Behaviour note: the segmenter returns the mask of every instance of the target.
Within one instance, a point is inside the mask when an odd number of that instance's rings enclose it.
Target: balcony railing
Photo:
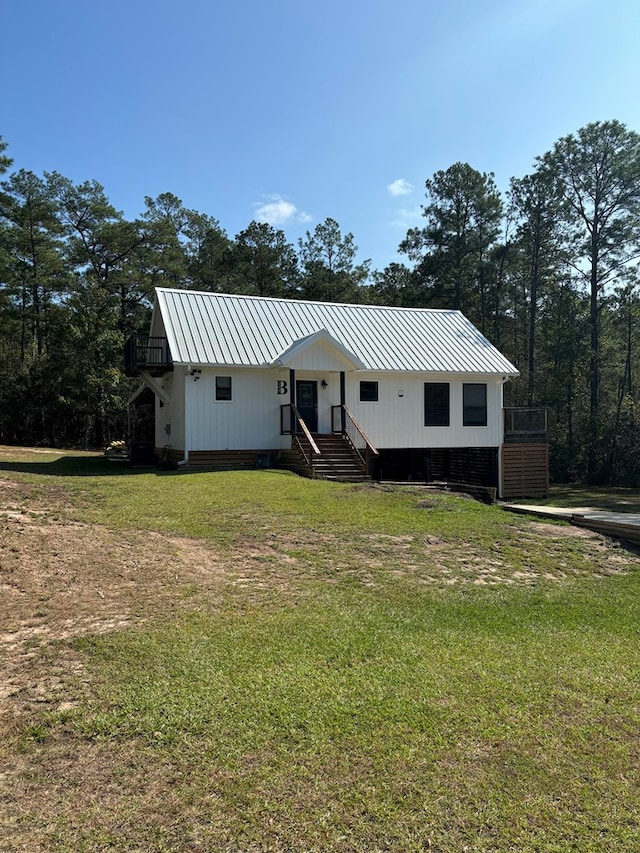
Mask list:
[[[125,342],[125,373],[129,376],[135,376],[142,372],[148,372],[154,375],[160,375],[174,369],[167,339],[163,337],[144,337],[132,336]]]
[[[504,440],[509,443],[526,442],[536,443],[548,441],[548,433],[547,410],[543,408],[504,408]]]

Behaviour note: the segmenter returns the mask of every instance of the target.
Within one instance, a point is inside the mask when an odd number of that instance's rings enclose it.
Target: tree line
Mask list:
[[[162,286],[279,297],[462,310],[520,370],[520,377],[506,386],[506,405],[547,408],[550,416],[552,477],[556,480],[640,485],[640,430],[638,426],[638,259],[640,255],[640,137],[618,121],[595,122],[558,141],[536,161],[530,175],[511,179],[507,193],[501,194],[492,175],[458,162],[426,179],[422,226],[410,229],[398,249],[406,261],[372,271],[369,262],[358,263],[355,238],[330,217],[292,245],[281,230],[256,220],[231,239],[215,217],[189,209],[171,192],[145,198],[143,214],[131,221],[115,209],[97,180],[75,183],[56,172],[40,175],[14,167],[0,138],[0,143],[0,305],[0,442],[95,447],[126,434],[127,400],[134,386],[123,374],[123,342],[129,335],[147,333],[153,287]]]

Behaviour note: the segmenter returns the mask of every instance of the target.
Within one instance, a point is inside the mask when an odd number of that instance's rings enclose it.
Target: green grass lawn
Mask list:
[[[278,849],[335,849],[464,850],[632,850],[638,832],[638,607],[634,584],[628,581],[596,597],[591,592],[417,595],[398,589],[381,594],[338,590],[292,608],[221,616],[203,614],[133,635],[116,635],[82,643],[104,682],[97,702],[74,722],[84,737],[131,741],[184,768],[183,796],[208,803],[211,768],[215,768],[215,800],[206,818],[222,837]]]
[[[68,519],[121,531],[150,531],[200,539],[227,570],[215,600],[199,587],[176,591],[178,606],[128,628],[72,641],[85,667],[82,679],[69,675],[69,689],[80,702],[70,710],[34,712],[21,729],[14,748],[51,772],[51,795],[58,798],[59,816],[41,829],[49,850],[242,851],[496,851],[632,851],[640,838],[640,563],[634,555],[603,539],[501,511],[464,498],[407,487],[359,486],[314,482],[276,471],[189,474],[129,473],[94,457],[35,459],[28,455],[4,461],[0,473],[45,497],[50,489],[63,490],[60,512]],[[54,755],[62,749],[103,756],[109,767],[107,790],[74,804],[73,789],[56,787]]]

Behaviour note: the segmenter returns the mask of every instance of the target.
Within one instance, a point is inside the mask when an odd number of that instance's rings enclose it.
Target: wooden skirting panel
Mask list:
[[[291,450],[281,450],[278,454],[274,462],[275,467],[291,471],[302,476],[310,477],[310,471],[300,453],[293,449]]]
[[[506,499],[514,498],[539,497],[547,497],[549,490],[549,467],[548,444],[544,443],[529,444],[515,443],[513,444],[504,444],[502,450],[502,497]]]
[[[247,450],[249,451],[192,451],[189,455],[189,468],[204,467],[216,470],[226,470],[251,469],[269,467],[273,465],[274,457],[277,451]]]
[[[187,469],[204,468],[212,470],[229,470],[252,469],[260,467],[273,467],[278,451],[250,450],[246,451],[190,451]],[[170,448],[165,451],[159,450],[159,458],[163,458],[170,463],[176,464],[184,458],[184,450]]]
[[[498,488],[498,448],[486,448],[422,448],[380,449],[376,475],[379,479],[398,481],[446,482],[461,483]]]

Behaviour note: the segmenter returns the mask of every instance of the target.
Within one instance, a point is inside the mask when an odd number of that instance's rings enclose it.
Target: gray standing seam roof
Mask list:
[[[478,330],[459,310],[419,309],[315,302],[233,295],[185,290],[156,288],[156,297],[174,363],[205,366],[269,366],[295,342],[324,329],[372,371],[402,371],[517,375],[519,371]]]

